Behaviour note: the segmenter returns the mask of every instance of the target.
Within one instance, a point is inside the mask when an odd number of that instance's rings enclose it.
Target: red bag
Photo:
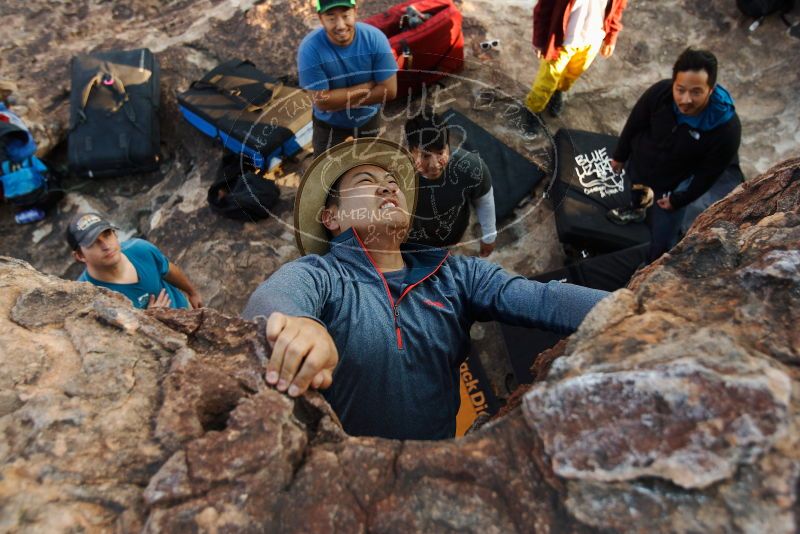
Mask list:
[[[464,42],[462,30],[462,16],[452,0],[410,0],[392,7],[363,21],[380,29],[388,38],[399,67],[398,76],[398,97],[402,98],[409,94],[419,92],[424,85],[432,84],[447,74],[458,72],[463,68],[464,56]],[[407,9],[411,5],[418,12],[430,16],[414,28],[409,28],[409,19]]]

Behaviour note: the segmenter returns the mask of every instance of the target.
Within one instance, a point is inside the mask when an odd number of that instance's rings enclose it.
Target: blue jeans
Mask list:
[[[745,180],[737,163],[733,163],[717,179],[709,190],[700,197],[683,208],[671,212],[667,212],[654,203],[648,214],[648,222],[651,232],[651,239],[649,255],[649,262],[653,261],[676,244],[680,235],[686,233],[696,217],[712,204],[724,197]],[[679,192],[687,190],[693,178],[691,175],[672,191]],[[667,191],[654,190],[655,201],[662,197]]]
[[[651,231],[651,237],[648,262],[652,262],[659,258],[662,254],[668,250],[677,243],[681,223],[685,213],[685,208],[672,211],[666,211],[654,203],[649,212],[647,220]],[[664,192],[656,191],[656,200],[662,196]]]
[[[685,207],[685,214],[681,223],[680,232],[685,235],[688,231],[697,216],[714,203],[728,195],[735,188],[744,181],[744,177],[740,169],[738,164],[734,163],[729,166],[706,193]]]

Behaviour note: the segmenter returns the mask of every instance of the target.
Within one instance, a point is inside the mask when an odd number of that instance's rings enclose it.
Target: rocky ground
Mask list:
[[[605,299],[590,314],[533,386],[516,394],[521,403],[460,441],[404,442],[345,436],[326,402],[315,392],[294,400],[265,385],[262,366],[270,354],[259,325],[210,310],[134,310],[120,294],[40,273],[19,259],[0,258],[0,483],[0,530],[7,532],[586,532],[796,532],[800,525],[798,498],[800,475],[800,253],[800,158],[786,162],[740,188],[700,217],[689,235],[672,252],[636,275],[630,286]]]
[[[17,83],[14,108],[28,121],[43,151],[56,162],[63,162],[68,110],[70,56],[97,49],[147,47],[157,53],[162,73],[162,167],[158,173],[99,181],[66,179],[67,197],[45,221],[27,226],[15,226],[11,207],[0,205],[0,253],[24,259],[45,273],[74,279],[82,268],[73,262],[62,234],[65,223],[77,210],[105,211],[119,225],[123,236],[142,236],[152,241],[190,274],[210,307],[231,314],[239,313],[252,289],[280,265],[296,257],[291,224],[294,187],[307,161],[287,162],[279,179],[283,197],[272,218],[256,223],[238,223],[215,216],[206,205],[206,190],[214,178],[222,151],[181,120],[174,95],[223,59],[246,56],[267,72],[295,74],[295,50],[302,36],[318,23],[311,3],[298,0],[194,0],[111,2],[92,0],[65,2],[5,2],[0,8],[6,36],[0,44],[0,77]],[[563,117],[547,122],[552,131],[564,126],[617,134],[637,96],[654,81],[669,76],[672,61],[686,45],[711,47],[720,57],[720,80],[734,95],[743,125],[742,166],[750,178],[774,163],[798,153],[800,105],[800,40],[789,37],[778,18],[769,19],[755,34],[746,33],[747,21],[728,0],[697,2],[686,0],[640,0],[631,3],[614,57],[598,61],[573,89]],[[552,158],[547,141],[524,143],[513,123],[503,118],[503,108],[524,96],[538,66],[529,46],[531,35],[530,6],[518,0],[465,0],[459,3],[463,12],[467,62],[464,72],[449,82],[441,100],[461,110],[512,147],[549,171]],[[493,260],[522,275],[532,275],[560,266],[565,258],[557,239],[550,206],[537,195],[504,224]],[[503,349],[491,325],[475,329],[483,357]],[[499,98],[488,110],[472,110],[476,90],[487,87],[496,88]],[[387,0],[363,0],[359,11],[364,18],[394,3]],[[478,42],[497,38],[501,43],[497,50],[481,51]],[[397,138],[402,115],[392,120],[388,136]],[[493,372],[495,385],[502,384],[503,369]],[[474,243],[460,248],[461,253],[476,253]],[[800,6],[789,17],[800,21]]]

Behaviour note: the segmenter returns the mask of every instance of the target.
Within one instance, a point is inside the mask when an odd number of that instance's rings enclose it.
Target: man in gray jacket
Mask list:
[[[349,434],[402,439],[437,439],[454,437],[459,400],[459,366],[469,352],[469,330],[474,321],[499,320],[510,324],[543,327],[571,333],[606,292],[555,282],[543,284],[509,274],[496,265],[479,258],[449,255],[445,249],[415,245],[411,250],[403,246],[416,205],[417,177],[411,155],[399,145],[383,139],[363,138],[331,148],[310,164],[298,189],[295,206],[296,243],[304,257],[284,265],[254,292],[243,314],[248,319],[259,315],[268,317],[266,335],[273,349],[266,373],[267,381],[291,396],[301,395],[308,387],[322,389]]]

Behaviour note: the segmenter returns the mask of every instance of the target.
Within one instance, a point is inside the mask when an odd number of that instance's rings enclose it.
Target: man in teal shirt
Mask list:
[[[120,244],[114,227],[97,213],[80,214],[71,220],[67,230],[67,239],[76,260],[86,265],[86,269],[78,279],[125,294],[137,308],[161,307],[184,308],[198,308],[203,306],[201,297],[187,276],[179,267],[168,260],[158,248],[145,240],[131,239]]]

